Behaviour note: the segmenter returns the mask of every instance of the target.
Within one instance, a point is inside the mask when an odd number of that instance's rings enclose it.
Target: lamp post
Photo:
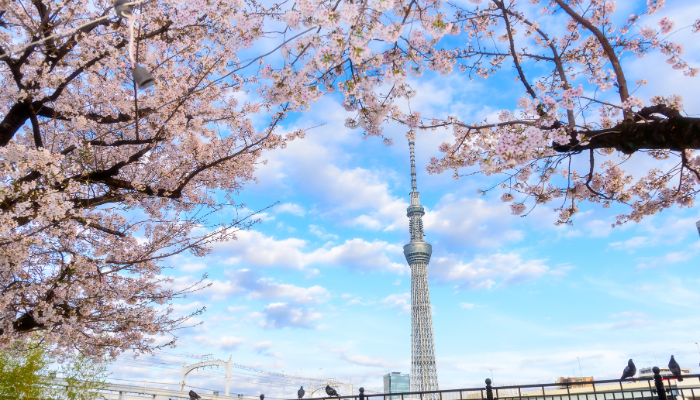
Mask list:
[[[493,374],[492,370],[489,370],[491,374],[492,378],[492,383],[494,379],[493,378]]]

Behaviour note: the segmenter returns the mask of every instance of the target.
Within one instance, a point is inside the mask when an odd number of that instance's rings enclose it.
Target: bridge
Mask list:
[[[215,366],[224,368],[226,372],[225,379],[226,379],[225,386],[225,396],[229,395],[230,382],[231,378],[231,373],[232,361],[231,356],[227,362],[220,360],[214,360],[212,356],[212,359],[205,361],[204,360],[198,363],[188,366],[187,367],[187,362],[183,363],[183,368],[181,376],[180,387],[180,391],[184,390],[186,376],[192,371],[199,368],[203,368],[207,366],[215,367]]]

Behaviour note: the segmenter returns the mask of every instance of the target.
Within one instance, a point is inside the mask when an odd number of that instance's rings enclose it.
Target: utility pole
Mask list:
[[[580,362],[580,358],[578,356],[577,358],[578,362],[580,371],[581,378],[583,378],[583,376]]]

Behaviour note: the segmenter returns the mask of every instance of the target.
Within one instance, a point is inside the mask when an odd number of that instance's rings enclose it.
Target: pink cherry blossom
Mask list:
[[[662,34],[666,34],[670,32],[673,28],[675,24],[675,23],[669,20],[668,17],[663,17],[658,23],[661,28],[661,32]]]
[[[206,279],[175,291],[162,268],[167,257],[187,251],[200,257],[217,241],[232,239],[255,219],[235,219],[222,226],[212,224],[208,214],[238,206],[236,196],[252,178],[265,153],[304,136],[304,129],[282,133],[280,125],[289,114],[305,112],[335,89],[349,114],[344,125],[389,144],[393,141],[383,133],[387,124],[400,124],[410,137],[451,126],[453,139],[439,147],[443,157],[430,159],[430,173],[474,168],[498,181],[516,216],[532,206],[553,203],[561,224],[568,223],[583,201],[628,207],[615,223],[640,220],[672,206],[691,207],[700,185],[700,159],[694,145],[665,127],[682,125],[696,130],[694,119],[685,115],[679,95],[634,96],[625,75],[633,57],[643,66],[651,52],[665,56],[664,73],[695,77],[700,70],[683,58],[684,46],[665,37],[675,26],[666,16],[659,21],[661,36],[648,26],[664,6],[664,0],[635,1],[635,14],[626,19],[613,18],[617,3],[610,0],[531,2],[532,6],[498,0],[461,2],[387,0],[353,1],[307,0],[272,5],[248,0],[162,0],[140,4],[135,19],[124,20],[113,15],[110,3],[77,3],[55,9],[49,22],[35,8],[47,0],[5,2],[9,11],[0,16],[1,84],[0,167],[6,173],[1,183],[0,304],[0,349],[38,329],[49,343],[66,352],[76,349],[97,357],[130,349],[145,353],[154,350],[153,335],[168,335],[187,320],[173,317],[169,302],[208,283]],[[488,79],[510,82],[520,92],[483,120],[470,120],[468,115],[432,115],[411,99],[421,90],[411,85],[428,70],[443,75],[462,74],[466,83],[451,90],[471,91],[468,81]],[[664,171],[652,163],[646,172],[633,176],[624,170],[628,155],[641,151],[656,161],[675,156],[680,166]],[[154,76],[153,88],[139,89],[132,80],[132,60]],[[670,137],[685,147],[670,149],[662,137]],[[587,167],[585,171],[569,170],[570,162]],[[619,140],[648,132],[644,140]]]

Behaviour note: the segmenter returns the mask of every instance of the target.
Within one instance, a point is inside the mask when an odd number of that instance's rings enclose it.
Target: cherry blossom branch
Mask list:
[[[585,18],[578,14],[562,0],[554,0],[561,8],[575,20],[592,32],[602,47],[612,65],[616,75],[620,97],[622,102],[626,102],[629,96],[626,79],[618,58],[610,44],[610,43],[602,32]]]
[[[510,47],[510,52],[513,58],[513,61],[521,81],[525,87],[527,91],[533,99],[537,98],[537,95],[529,84],[524,74],[521,66],[518,60],[518,56],[515,50],[514,39],[513,40],[512,29],[508,17],[508,13],[505,6],[503,1],[493,0],[494,3],[501,9],[502,13],[502,17],[505,23],[506,27],[506,31]]]
[[[527,25],[534,28],[537,33],[543,38],[552,52],[553,56],[550,60],[554,62],[557,71],[561,81],[565,89],[569,89],[571,86],[568,81],[566,74],[564,70],[562,61],[558,51],[554,43],[545,32],[542,31],[539,27],[534,25],[532,22],[518,14],[511,12],[513,11],[508,10],[509,14],[517,18]],[[567,117],[569,126],[572,130],[575,126],[575,116],[573,110],[567,109]]]

